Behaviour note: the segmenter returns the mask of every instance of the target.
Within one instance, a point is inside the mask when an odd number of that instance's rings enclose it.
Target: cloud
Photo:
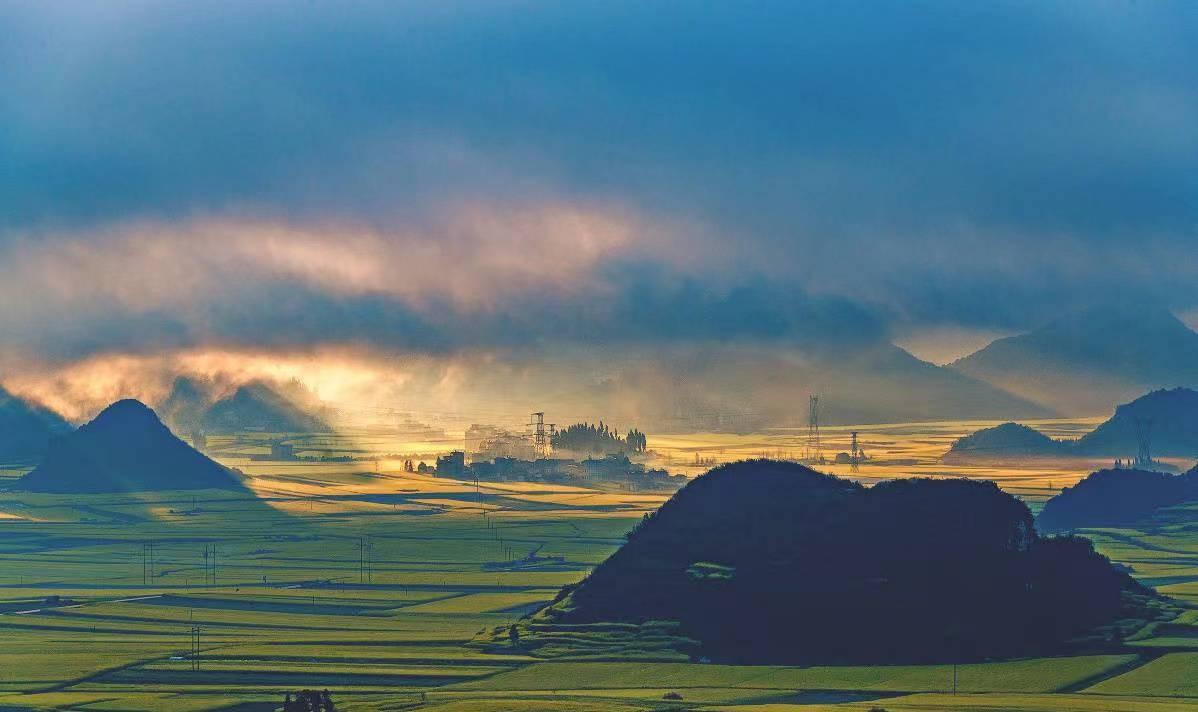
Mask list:
[[[85,6],[69,3],[8,4],[0,8],[4,109],[0,116],[0,348],[26,357],[68,361],[103,353],[205,348],[294,349],[346,346],[439,354],[609,343],[694,343],[740,338],[789,346],[924,333],[1012,331],[1029,327],[1054,312],[1109,298],[1115,282],[1121,298],[1190,310],[1198,306],[1198,267],[1183,259],[1198,236],[1198,93],[1189,68],[1198,65],[1198,11],[1192,3],[805,3],[441,2],[322,4],[212,2],[184,8],[129,0]]]

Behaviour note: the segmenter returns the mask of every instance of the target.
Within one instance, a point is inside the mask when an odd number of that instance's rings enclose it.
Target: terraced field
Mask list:
[[[758,710],[883,709],[892,710],[1123,710],[1160,712],[1198,708],[1198,609],[1143,634],[1123,652],[1071,658],[966,665],[956,669],[957,695],[951,666],[842,668],[736,667],[673,661],[663,652],[643,651],[636,662],[540,659],[492,652],[477,643],[478,632],[504,626],[581,577],[619,545],[626,531],[665,496],[540,485],[459,483],[401,472],[401,462],[337,463],[252,461],[258,438],[216,442],[218,457],[250,474],[254,497],[211,491],[129,495],[54,496],[0,491],[0,709],[171,710],[274,709],[286,692],[307,686],[332,689],[341,710],[614,710],[685,709]],[[1107,530],[1091,532],[1104,550],[1148,582],[1184,601],[1198,602],[1198,538],[1190,525],[1192,512],[1178,511],[1151,531]],[[21,467],[0,469],[3,479],[20,475]]]

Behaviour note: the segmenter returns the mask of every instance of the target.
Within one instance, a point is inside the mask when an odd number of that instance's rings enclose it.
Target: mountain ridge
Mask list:
[[[949,368],[1061,412],[1077,416],[1099,414],[1112,402],[1122,402],[1148,390],[1198,385],[1198,335],[1166,309],[1136,309],[1106,306],[1066,315],[1026,333],[998,339],[979,350],[948,364]]]

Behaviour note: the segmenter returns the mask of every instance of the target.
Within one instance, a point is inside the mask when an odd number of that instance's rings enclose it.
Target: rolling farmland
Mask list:
[[[260,437],[216,442],[216,457],[248,473],[253,494],[208,491],[79,496],[0,491],[0,709],[158,710],[274,709],[288,691],[310,686],[332,690],[340,708],[354,710],[430,709],[465,710],[825,709],[947,710],[951,709],[1146,710],[1198,709],[1198,693],[1191,684],[1198,647],[1198,610],[1144,632],[1120,651],[1069,658],[960,665],[954,697],[952,666],[830,667],[723,666],[684,662],[648,650],[638,662],[539,659],[491,652],[473,641],[480,631],[506,625],[580,578],[619,546],[630,527],[666,495],[538,484],[455,482],[402,471],[402,462],[252,462]],[[1183,512],[1153,531],[1101,530],[1090,532],[1102,549],[1145,581],[1188,603],[1198,602],[1198,543]],[[14,466],[2,475],[15,478],[23,469]]]

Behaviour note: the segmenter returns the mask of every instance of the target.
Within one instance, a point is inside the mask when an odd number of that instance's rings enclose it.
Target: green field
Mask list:
[[[638,661],[557,661],[489,652],[478,633],[507,625],[582,576],[620,545],[625,532],[666,495],[601,491],[566,486],[459,483],[402,473],[400,463],[274,463],[248,460],[261,436],[215,443],[220,459],[251,474],[256,497],[214,491],[116,495],[62,496],[0,492],[0,709],[173,710],[274,709],[285,692],[305,687],[329,688],[344,710],[519,710],[782,709],[995,710],[1198,710],[1198,610],[1144,632],[1118,654],[963,665],[956,670],[957,694],[953,696],[953,666],[891,667],[827,667],[725,666],[683,662],[651,647],[628,653]],[[1177,511],[1152,531],[1106,530],[1090,532],[1102,549],[1145,581],[1187,603],[1198,603],[1198,540],[1188,511]],[[199,632],[199,656],[192,656],[193,628]]]

